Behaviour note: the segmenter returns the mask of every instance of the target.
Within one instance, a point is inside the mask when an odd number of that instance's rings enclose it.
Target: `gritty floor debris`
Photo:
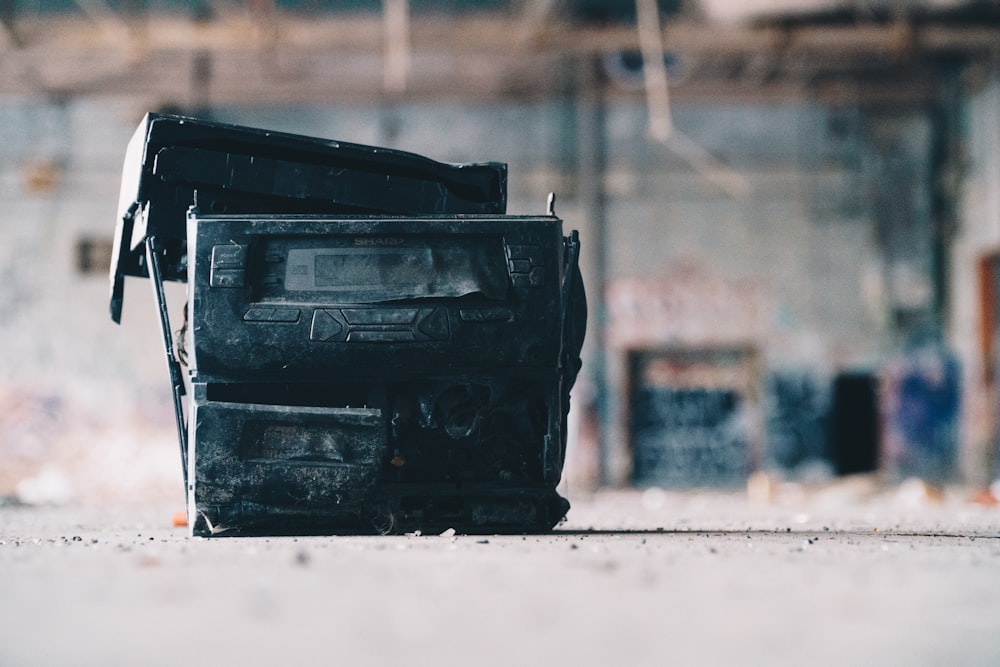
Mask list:
[[[821,493],[766,503],[749,502],[746,493],[608,492],[576,497],[567,522],[551,534],[469,536],[447,532],[448,540],[395,536],[227,538],[188,538],[186,528],[172,526],[170,506],[0,506],[0,665],[133,664],[165,665],[182,663],[297,664],[340,664],[517,665],[812,664],[1000,665],[1000,507],[973,504],[966,489],[944,489],[940,498],[916,503],[894,486],[876,493],[838,494],[839,506]],[[194,628],[179,641],[174,628]]]

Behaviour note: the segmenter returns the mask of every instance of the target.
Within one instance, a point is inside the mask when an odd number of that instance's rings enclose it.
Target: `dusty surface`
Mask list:
[[[1000,665],[1000,508],[973,505],[960,493],[936,500],[911,487],[872,495],[841,489],[764,504],[748,503],[745,495],[617,492],[575,499],[569,521],[554,534],[543,536],[440,536],[193,539],[169,523],[176,505],[137,509],[0,507],[0,665],[190,665],[213,664],[467,665],[564,664],[593,665],[791,664],[802,665]]]

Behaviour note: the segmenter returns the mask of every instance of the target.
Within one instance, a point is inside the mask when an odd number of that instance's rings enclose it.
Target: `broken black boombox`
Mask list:
[[[151,278],[172,385],[190,527],[193,535],[430,531],[521,532],[548,530],[564,518],[570,504],[557,492],[565,455],[569,393],[579,370],[586,315],[577,232],[565,236],[551,205],[543,216],[506,215],[506,164],[444,164],[410,153],[150,113],[140,125],[126,152],[111,276],[111,316],[120,322],[125,275]],[[188,282],[183,326],[175,343],[163,285],[167,280]]]

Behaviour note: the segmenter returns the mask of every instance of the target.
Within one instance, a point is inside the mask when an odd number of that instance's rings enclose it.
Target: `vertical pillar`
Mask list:
[[[933,234],[932,243],[932,271],[934,283],[934,312],[936,323],[945,330],[948,323],[951,277],[950,252],[957,229],[958,219],[957,207],[961,191],[965,155],[964,136],[965,94],[963,83],[963,69],[959,63],[945,65],[943,74],[944,86],[942,97],[933,115],[932,127],[933,131],[931,154],[931,198]]]
[[[595,388],[598,417],[600,426],[598,460],[598,483],[604,486],[611,481],[611,444],[613,440],[611,410],[612,393],[608,385],[608,359],[605,340],[606,306],[605,298],[608,268],[609,242],[606,220],[606,197],[604,189],[604,178],[606,158],[605,133],[605,104],[599,55],[586,54],[578,60],[577,85],[577,187],[581,212],[585,228],[591,231],[591,239],[584,241],[583,250],[588,255],[586,264],[590,267],[588,286],[588,333],[584,356],[589,362],[588,374]]]
[[[213,73],[213,56],[210,50],[199,48],[192,54],[190,88],[190,108],[193,114],[204,119],[211,118],[211,99],[210,90]],[[210,5],[206,2],[197,2],[192,7],[192,13],[193,21],[197,24],[206,24],[213,20],[214,14]]]

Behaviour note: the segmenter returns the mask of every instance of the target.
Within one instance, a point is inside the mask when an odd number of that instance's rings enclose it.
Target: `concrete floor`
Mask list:
[[[540,536],[432,536],[191,539],[170,523],[177,506],[109,507],[0,507],[0,665],[389,665],[1000,665],[1000,508],[972,504],[960,490],[940,498],[914,485],[885,489],[841,484],[816,491],[786,490],[761,503],[749,503],[745,494],[642,492],[610,492],[576,498],[568,520],[555,534]]]

